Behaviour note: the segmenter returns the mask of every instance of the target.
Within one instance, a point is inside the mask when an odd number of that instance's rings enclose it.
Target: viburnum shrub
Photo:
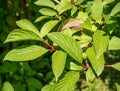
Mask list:
[[[24,44],[8,52],[4,58],[4,61],[14,61],[19,62],[24,61],[28,61],[36,59],[40,57],[45,57],[47,53],[51,54],[51,59],[52,63],[51,66],[54,76],[53,80],[49,83],[51,84],[45,85],[42,89],[42,91],[73,91],[75,87],[75,84],[79,81],[81,73],[85,74],[87,83],[88,83],[90,87],[92,83],[94,83],[96,77],[99,77],[102,73],[105,68],[113,68],[119,71],[120,71],[120,62],[118,62],[114,64],[107,64],[106,60],[104,58],[104,54],[111,50],[119,50],[120,48],[120,40],[119,36],[115,35],[114,34],[114,33],[119,31],[120,27],[119,23],[118,22],[120,15],[120,2],[115,3],[117,2],[114,0],[59,0],[39,0],[34,3],[39,6],[40,6],[40,10],[37,12],[40,12],[41,16],[36,19],[34,23],[38,23],[41,25],[37,28],[30,20],[26,19],[23,19],[16,21],[18,28],[12,31],[8,36],[4,43],[19,41],[34,40],[38,42],[34,45],[24,45]],[[113,5],[115,7],[110,7]]]

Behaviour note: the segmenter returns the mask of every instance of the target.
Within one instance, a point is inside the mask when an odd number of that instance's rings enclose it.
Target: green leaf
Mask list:
[[[58,13],[52,9],[46,8],[41,8],[39,11],[41,14],[49,16],[54,16]]]
[[[60,14],[61,14],[66,11],[72,8],[72,4],[70,2],[66,0],[62,0],[58,6],[56,6],[56,8],[59,13]]]
[[[93,47],[87,49],[86,53],[91,64],[94,70],[98,77],[100,74],[101,74],[104,68],[104,56],[102,55],[98,58],[96,57],[95,52]]]
[[[110,66],[113,68],[119,71],[120,71],[120,62],[116,63]]]
[[[79,5],[85,0],[76,0],[75,3],[75,5]]]
[[[101,23],[102,15],[103,11],[103,7],[102,0],[94,0],[93,2],[93,6],[91,8],[91,12],[92,18],[96,20],[96,22]]]
[[[69,54],[72,58],[81,63],[82,63],[82,50],[80,46],[81,45],[78,45],[76,41],[71,37],[64,34],[57,32],[52,33],[48,34],[49,39],[53,41],[54,42]]]
[[[12,86],[9,82],[4,82],[2,91],[14,91],[13,87]]]
[[[79,11],[78,16],[75,18],[82,20],[83,21],[87,21],[85,20],[89,17],[88,16],[87,12],[85,12]]]
[[[65,75],[59,82],[55,87],[53,91],[73,91],[76,83],[79,79],[79,75],[80,77],[79,72],[71,71],[70,71],[65,74]]]
[[[39,22],[44,19],[49,18],[51,17],[48,16],[42,16],[38,17],[35,21],[36,22],[34,23]]]
[[[45,85],[42,89],[41,91],[53,91],[53,90],[55,86],[53,85]]]
[[[76,13],[77,9],[77,8],[78,7],[74,6],[73,7],[71,10],[71,16],[72,16]]]
[[[86,73],[86,78],[87,82],[91,82],[90,83],[94,82],[95,79],[95,75],[92,69],[93,68],[89,68]]]
[[[46,36],[48,32],[49,33],[51,30],[51,29],[55,27],[55,25],[57,25],[59,21],[60,20],[52,20],[50,21],[49,21],[42,26],[40,33],[42,37]]]
[[[119,38],[115,36],[113,36],[111,40],[110,39],[108,49],[111,50],[119,50],[120,48],[120,38]]]
[[[22,20],[16,21],[17,26],[18,26],[22,29],[31,31],[37,34],[38,35],[39,35],[39,31],[29,20],[25,19],[20,19]]]
[[[33,32],[31,31],[19,29],[16,29],[11,32],[10,33],[7,37],[7,38],[4,43],[16,41],[29,40],[36,40],[41,41],[41,38]]]
[[[116,0],[103,0],[103,5],[104,5],[114,2]]]
[[[92,30],[92,24],[90,19],[89,18],[87,19],[86,20],[82,25],[83,28],[90,30]]]
[[[27,82],[28,86],[32,87],[39,90],[42,88],[42,83],[38,80],[35,78],[29,78],[31,77],[27,78]]]
[[[55,6],[55,4],[50,0],[39,0],[35,2],[36,5],[43,6],[48,6],[46,7],[54,8]]]
[[[120,1],[119,4],[118,2],[112,10],[110,14],[112,16],[113,16],[118,13],[120,12]]]
[[[93,37],[93,43],[95,50],[97,58],[98,58],[105,52],[109,42],[109,37],[105,32],[101,30],[98,30],[94,32]]]
[[[14,49],[7,53],[7,54],[4,59],[4,60],[17,61],[26,61],[35,59],[41,56],[47,52],[48,52],[48,50],[40,46],[34,45],[31,45],[27,46],[22,46]]]
[[[55,76],[56,80],[57,81],[59,77],[60,77],[63,72],[65,66],[67,54],[65,52],[61,51],[56,51],[52,56],[52,69]]]
[[[82,66],[77,64],[78,63],[70,62],[70,63],[69,67],[70,65],[69,69],[72,70],[83,70],[83,67]]]

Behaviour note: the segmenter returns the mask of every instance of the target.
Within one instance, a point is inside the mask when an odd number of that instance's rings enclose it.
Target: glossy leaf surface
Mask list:
[[[120,38],[113,36],[111,40],[109,41],[109,45],[108,49],[111,50],[119,50],[120,48]]]
[[[82,63],[82,49],[81,48],[73,38],[64,34],[56,32],[48,34],[49,39],[53,41],[54,42],[69,54],[72,58],[81,63]]]
[[[47,32],[48,34],[52,29],[53,27],[54,29],[55,25],[57,25],[59,21],[60,20],[52,20],[50,21],[49,21],[43,25],[40,31],[41,36],[44,37],[46,34],[47,36]]]
[[[79,72],[71,71],[69,72],[67,72],[63,78],[58,82],[60,83],[57,83],[53,91],[73,91],[74,89],[74,87],[79,78]]]
[[[67,54],[65,52],[61,51],[56,51],[52,56],[52,69],[56,79],[56,82],[61,75],[62,74],[65,67],[66,60]]]
[[[16,29],[11,32],[10,33],[7,37],[7,38],[4,43],[16,41],[30,40],[36,40],[41,41],[41,39],[38,35],[31,31],[19,29]]]
[[[4,60],[17,61],[27,61],[35,59],[41,56],[47,52],[48,52],[48,50],[40,46],[34,45],[31,45],[27,46],[22,46],[14,49],[7,53],[7,54],[4,59]]]
[[[86,53],[91,64],[94,70],[98,77],[100,74],[101,74],[104,68],[104,56],[102,55],[98,58],[96,57],[95,52],[93,47],[87,49]]]
[[[39,31],[29,20],[25,19],[21,19],[21,20],[16,21],[17,26],[18,26],[22,29],[31,31],[37,34],[38,35],[39,35]]]
[[[106,50],[108,46],[109,41],[109,37],[105,32],[101,30],[98,30],[94,32],[93,37],[93,43],[95,50],[97,58],[99,58]]]

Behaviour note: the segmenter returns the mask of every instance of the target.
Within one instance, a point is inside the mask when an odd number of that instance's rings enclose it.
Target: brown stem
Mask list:
[[[103,67],[106,68],[110,68],[112,66],[107,64]]]
[[[57,51],[56,50],[54,46],[53,46],[45,40],[43,39],[42,41],[45,45],[49,47],[51,52]]]
[[[81,49],[85,50],[93,45],[91,42],[90,44],[89,44]]]
[[[71,0],[72,5],[75,5],[75,1],[73,0]]]

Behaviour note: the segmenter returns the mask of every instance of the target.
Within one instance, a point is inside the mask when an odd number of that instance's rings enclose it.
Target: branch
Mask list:
[[[71,0],[72,5],[75,5],[75,1],[73,0]]]
[[[56,51],[55,47],[50,44],[45,40],[43,39],[42,41],[45,45],[49,47],[51,52],[52,52]]]

